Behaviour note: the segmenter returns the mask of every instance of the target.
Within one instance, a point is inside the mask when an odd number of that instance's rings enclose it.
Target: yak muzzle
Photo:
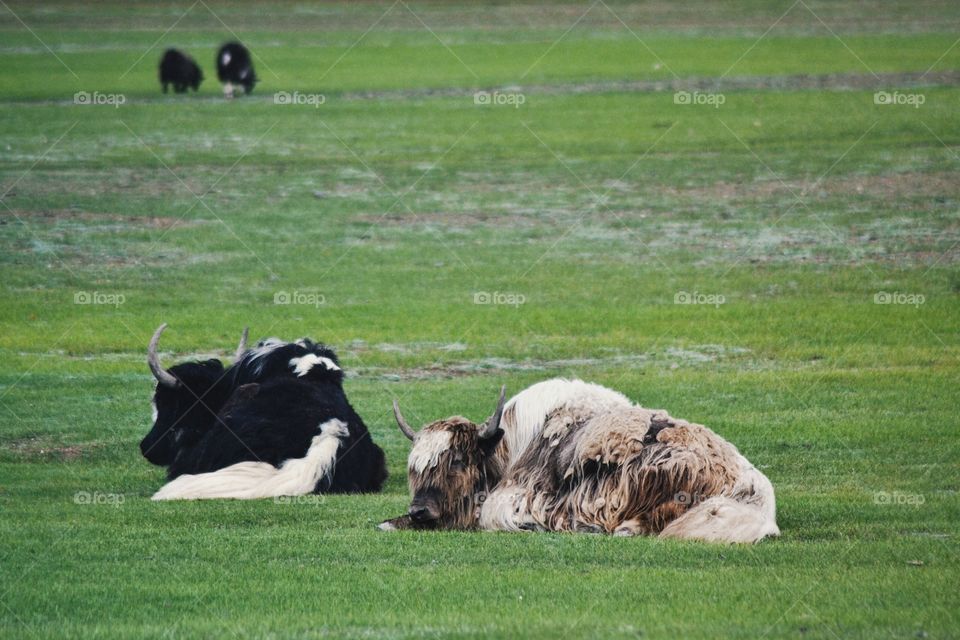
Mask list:
[[[140,450],[142,455],[152,464],[160,466],[167,466],[172,462],[174,457],[170,448],[169,444],[162,439],[152,438],[149,435],[140,442]]]
[[[413,521],[420,524],[425,524],[438,520],[440,515],[438,510],[435,506],[427,504],[419,504],[415,503],[408,509],[408,514]]]

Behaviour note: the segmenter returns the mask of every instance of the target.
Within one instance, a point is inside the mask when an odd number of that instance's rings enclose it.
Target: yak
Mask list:
[[[708,428],[671,417],[667,412],[637,406],[615,391],[576,380],[553,379],[531,386],[506,403],[503,388],[495,412],[481,425],[459,416],[433,422],[417,433],[406,423],[396,402],[393,407],[399,428],[414,443],[407,462],[412,501],[407,515],[380,524],[381,529],[433,529],[589,532],[628,536],[647,535],[721,542],[755,542],[778,533],[772,484],[736,448]]]
[[[218,78],[224,86],[224,94],[227,99],[234,97],[235,86],[242,87],[244,94],[250,94],[258,80],[255,74],[249,50],[239,42],[230,42],[223,45],[218,51],[216,61]]]
[[[185,93],[190,87],[196,92],[204,78],[200,68],[192,57],[176,49],[171,48],[165,51],[159,65],[159,79],[164,93],[168,93],[168,86],[172,85],[176,93]]]
[[[148,363],[157,383],[154,398],[154,425],[139,447],[147,460],[167,468],[168,483],[154,495],[154,500],[217,498],[255,498],[318,493],[378,492],[387,476],[384,454],[348,401],[342,388],[343,372],[333,350],[304,338],[290,344],[271,337],[246,350],[246,330],[233,365],[227,368],[217,359],[183,363],[165,370],[160,363],[156,350],[165,324],[157,329],[148,348]]]

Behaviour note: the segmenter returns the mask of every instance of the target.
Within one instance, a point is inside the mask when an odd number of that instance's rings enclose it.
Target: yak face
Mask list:
[[[459,416],[431,423],[417,433],[405,422],[395,401],[394,405],[395,416],[402,432],[414,442],[408,460],[408,477],[412,500],[407,514],[415,528],[468,529],[475,527],[478,509],[488,490],[498,482],[502,474],[503,464],[494,453],[504,434],[499,426],[505,400],[502,388],[497,409],[487,421],[479,425]]]
[[[482,425],[477,425],[462,417],[453,417],[446,420],[435,422],[427,426],[418,433],[408,459],[408,476],[412,499],[408,514],[415,524],[428,528],[467,529],[474,527],[477,516],[477,509],[482,503],[494,470],[491,465],[493,452],[503,436],[503,430],[497,427],[491,435],[481,439]]]
[[[224,400],[218,390],[218,383],[224,378],[224,367],[220,360],[213,359],[203,362],[189,362],[172,367],[168,372],[178,382],[175,386],[159,381],[153,397],[154,422],[151,430],[139,444],[144,457],[153,464],[164,466],[171,464],[180,450],[195,443],[215,425],[217,413]]]

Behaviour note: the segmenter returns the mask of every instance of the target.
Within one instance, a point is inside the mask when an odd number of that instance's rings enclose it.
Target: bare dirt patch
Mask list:
[[[177,217],[147,215],[141,216],[110,213],[93,212],[70,209],[32,211],[16,209],[11,212],[0,213],[0,224],[7,224],[13,221],[24,220],[31,223],[44,224],[56,224],[64,222],[73,223],[79,222],[95,225],[116,225],[131,226],[152,229],[169,229],[173,227],[195,226],[200,224],[204,221],[175,218]]]
[[[784,91],[817,90],[840,91],[943,86],[960,86],[960,71],[937,71],[928,73],[908,72],[869,74],[851,73],[735,76],[720,79],[713,77],[694,77],[656,80],[604,81],[579,83],[512,85],[505,87],[484,87],[488,92],[501,89],[533,95],[569,95],[615,93],[654,93],[684,91]],[[342,100],[372,100],[438,97],[472,97],[478,89],[474,87],[439,87],[404,90],[348,91],[337,97]]]
[[[849,176],[838,178],[827,178],[822,181],[808,180],[770,180],[746,183],[719,182],[708,186],[687,188],[663,187],[661,192],[666,195],[703,201],[752,201],[784,196],[805,198],[809,196],[826,197],[840,196],[847,197],[854,194],[887,201],[917,197],[960,197],[960,172],[937,172],[931,173],[909,172],[874,176]]]
[[[67,445],[54,443],[47,438],[33,437],[10,441],[0,444],[0,451],[5,451],[17,457],[28,459],[71,461],[79,459],[91,450],[93,446]]]
[[[490,211],[473,211],[464,213],[442,212],[414,213],[389,213],[385,215],[365,214],[353,217],[351,221],[357,223],[391,227],[412,227],[435,226],[465,228],[492,226],[515,229],[519,227],[540,227],[550,224],[550,220],[537,217],[509,214],[500,214]]]
[[[750,367],[755,369],[760,364],[751,358],[750,352],[747,348],[708,344],[682,348],[669,347],[660,352],[642,353],[611,353],[603,356],[556,359],[541,359],[531,358],[520,360],[496,357],[490,357],[469,361],[438,363],[429,366],[398,369],[390,369],[382,367],[363,367],[351,372],[360,377],[375,377],[391,380],[416,380],[446,378],[454,378],[491,373],[512,372],[549,372],[560,373],[567,372],[573,375],[585,368],[610,367],[642,368],[653,367],[672,369],[730,362],[736,360],[738,366],[743,366],[745,358],[751,360]]]

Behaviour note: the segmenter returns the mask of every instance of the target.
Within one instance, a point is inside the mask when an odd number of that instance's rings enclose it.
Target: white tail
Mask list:
[[[767,517],[762,510],[754,506],[744,504],[726,496],[717,496],[709,499],[694,507],[672,522],[660,534],[661,538],[691,539],[712,542],[741,543],[755,543],[768,536],[778,536],[780,532],[775,521]]]
[[[664,528],[659,537],[693,539],[714,542],[741,543],[755,543],[766,537],[774,537],[780,534],[775,515],[775,499],[773,487],[768,478],[740,455],[741,474],[729,496],[715,496],[695,506]]]
[[[333,473],[341,437],[348,436],[347,423],[337,419],[331,419],[320,425],[320,434],[314,437],[304,458],[285,460],[279,468],[264,462],[241,462],[213,472],[180,476],[168,483],[152,496],[152,500],[179,500],[224,498],[245,499],[303,495],[312,492],[320,479]]]

